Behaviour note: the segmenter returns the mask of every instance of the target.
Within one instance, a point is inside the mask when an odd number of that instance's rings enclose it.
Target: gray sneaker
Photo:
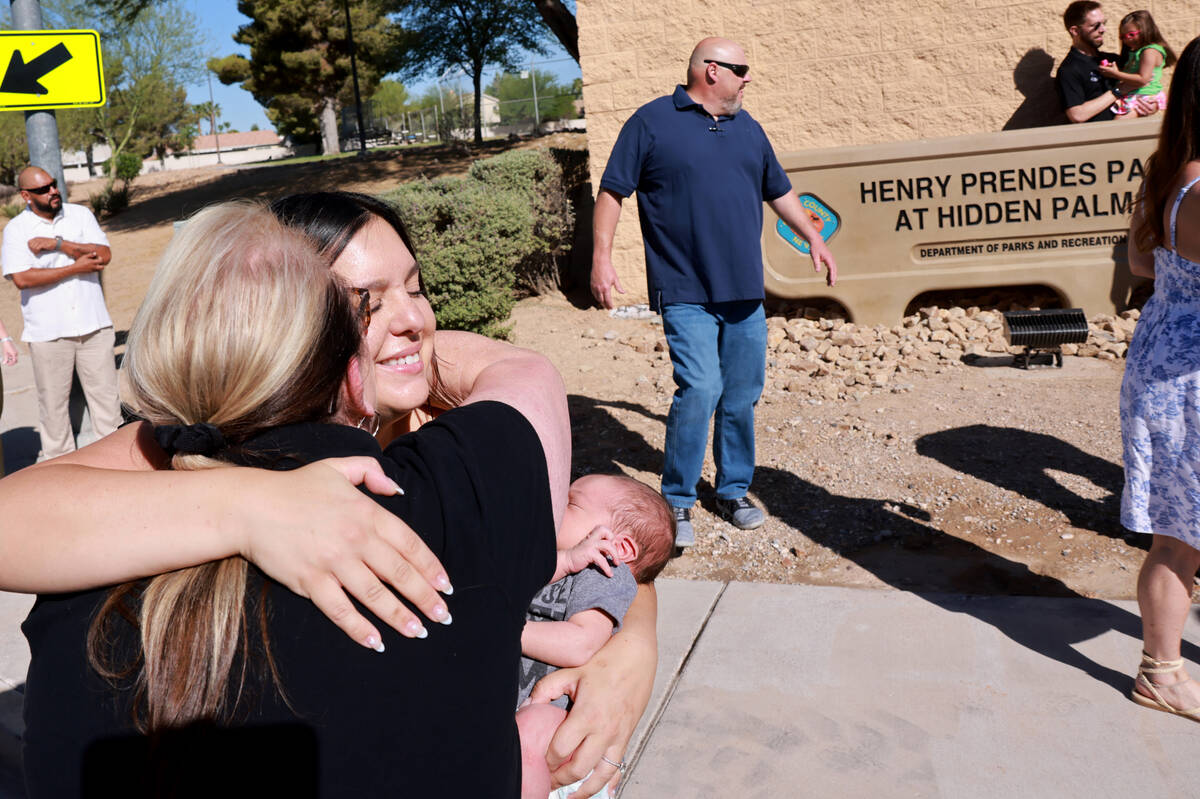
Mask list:
[[[672,507],[676,524],[675,545],[678,548],[686,548],[695,545],[695,534],[691,519],[691,508]]]
[[[745,496],[733,499],[716,498],[716,507],[720,515],[740,529],[753,529],[762,525],[765,520],[764,512],[755,505]]]

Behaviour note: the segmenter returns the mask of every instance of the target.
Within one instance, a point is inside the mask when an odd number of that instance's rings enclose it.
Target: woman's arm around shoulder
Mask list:
[[[638,586],[638,592],[623,621],[622,627],[585,666],[556,671],[539,682],[531,692],[530,702],[548,702],[565,693],[573,699],[572,709],[553,737],[547,755],[554,786],[566,785],[584,778],[590,770],[593,774],[578,790],[578,796],[591,796],[617,776],[617,769],[600,756],[619,764],[624,760],[629,741],[650,699],[658,658],[656,634],[657,600],[653,583]]]
[[[298,594],[309,598],[346,633],[365,646],[378,647],[379,632],[351,603],[345,593],[358,597],[374,614],[406,636],[420,635],[421,623],[382,585],[381,577],[433,619],[446,611],[435,590],[450,586],[439,561],[409,527],[355,488],[357,482],[378,494],[395,494],[396,488],[374,459],[360,457],[320,461],[288,473],[234,467],[185,472],[161,471],[166,458],[154,442],[150,425],[142,423],[125,427],[77,452],[23,469],[0,480],[0,591],[57,592],[97,588],[241,554]]]
[[[570,475],[571,441],[565,386],[559,373],[546,357],[536,352],[474,334],[457,331],[437,331],[435,340],[439,385],[433,386],[435,406],[452,407],[488,400],[502,402],[514,408],[528,420],[538,436],[546,458],[556,528],[562,521]]]

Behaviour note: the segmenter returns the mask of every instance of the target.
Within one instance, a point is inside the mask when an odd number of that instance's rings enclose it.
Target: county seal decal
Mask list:
[[[804,193],[799,195],[800,202],[812,221],[823,241],[829,241],[840,227],[840,218],[834,211],[813,194]],[[789,227],[783,220],[779,218],[776,225],[777,232],[783,239],[800,252],[807,255],[810,251],[809,244]]]

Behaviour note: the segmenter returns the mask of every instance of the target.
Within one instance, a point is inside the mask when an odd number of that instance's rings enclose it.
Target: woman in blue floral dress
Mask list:
[[[1191,604],[1193,581],[1200,564],[1200,188],[1194,188],[1200,180],[1200,37],[1188,44],[1176,68],[1156,152],[1151,156],[1129,234],[1129,260],[1132,273],[1156,279],[1155,292],[1145,306],[1129,351],[1120,404],[1126,481],[1122,501],[1122,523],[1131,530],[1154,535],[1138,580],[1138,600],[1142,615],[1144,651],[1131,697],[1143,706],[1200,721],[1200,686],[1190,680],[1181,656],[1182,633]]]

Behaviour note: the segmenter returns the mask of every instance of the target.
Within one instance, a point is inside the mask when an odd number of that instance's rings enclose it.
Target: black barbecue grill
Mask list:
[[[1005,338],[1011,346],[1024,346],[1024,351],[1014,356],[1014,365],[1026,369],[1033,365],[1054,365],[1061,368],[1062,364],[1061,344],[1070,343],[1085,343],[1088,336],[1088,324],[1082,308],[1017,311],[1003,312]]]

